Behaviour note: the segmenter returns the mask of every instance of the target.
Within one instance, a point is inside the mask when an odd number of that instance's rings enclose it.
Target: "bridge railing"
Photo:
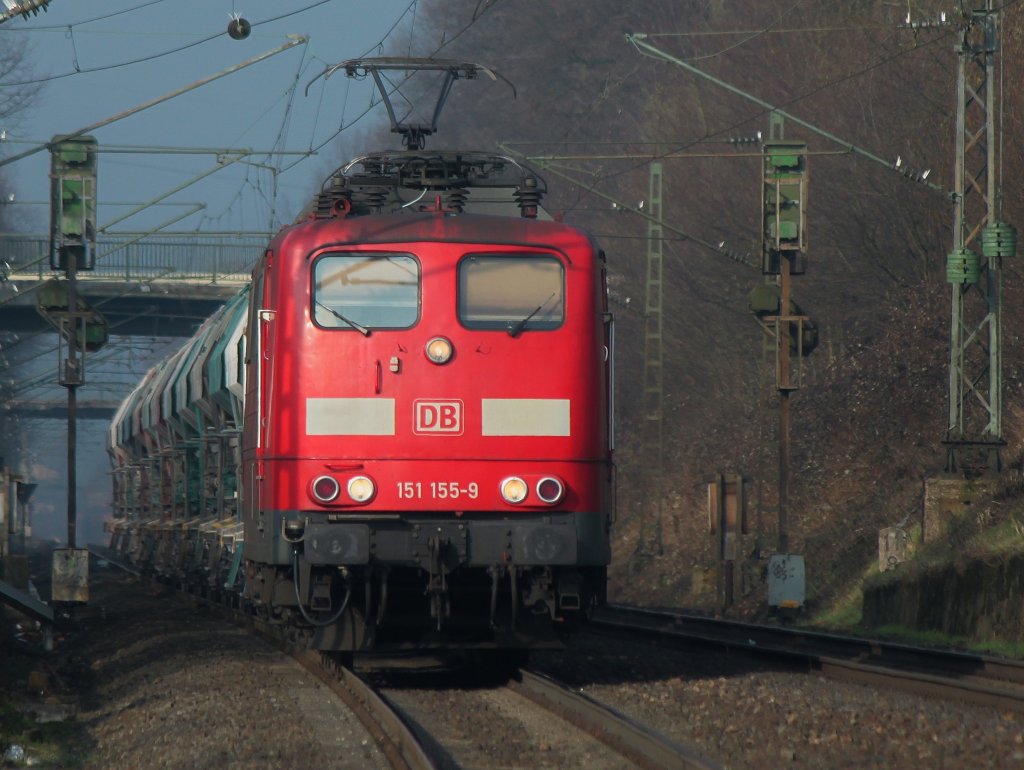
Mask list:
[[[252,267],[262,254],[270,239],[270,233],[224,234],[192,233],[106,234],[97,240],[95,269],[80,275],[84,279],[91,279],[144,282],[157,280],[220,283],[236,283],[248,281]],[[0,268],[8,279],[31,278],[43,280],[51,276],[48,235],[0,233]]]

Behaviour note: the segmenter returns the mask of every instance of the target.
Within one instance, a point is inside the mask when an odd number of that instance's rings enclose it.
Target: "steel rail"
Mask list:
[[[719,647],[794,664],[803,669],[835,679],[877,687],[886,687],[925,696],[963,701],[1017,711],[1024,711],[1024,662],[956,651],[936,649],[830,633],[761,625],[690,615],[685,613],[613,605],[596,611],[592,620],[592,628],[599,632],[619,632],[631,635],[655,636],[675,644],[699,644]]]
[[[234,607],[227,607],[217,602],[190,594],[183,594],[190,599],[205,603],[209,607],[221,611],[225,618],[248,629],[266,640],[291,657],[341,699],[366,730],[394,770],[438,770],[438,766],[424,748],[411,726],[398,711],[371,686],[335,656],[310,650],[296,645],[287,639],[281,627],[267,623]]]
[[[412,728],[395,708],[361,677],[329,655],[304,650],[290,653],[303,667],[343,700],[374,740],[392,767],[410,770],[436,770],[437,766],[426,752]]]
[[[343,701],[374,741],[392,767],[408,770],[436,770],[437,765],[402,712],[374,687],[342,663],[339,656],[300,648],[288,640],[280,627],[266,622],[225,603],[179,589],[176,594],[184,599],[205,605],[226,619],[263,638],[294,659]],[[682,770],[720,770],[721,766],[687,747],[677,743],[626,715],[545,675],[521,670],[508,685],[514,692],[589,734],[638,766],[652,770],[675,768]],[[104,546],[90,545],[90,551],[115,566],[136,575],[140,574],[124,558]]]
[[[720,770],[720,765],[675,742],[617,710],[542,674],[521,670],[508,685],[512,690],[588,733],[623,756],[642,767],[651,770],[664,770],[668,768],[684,768],[692,770]]]

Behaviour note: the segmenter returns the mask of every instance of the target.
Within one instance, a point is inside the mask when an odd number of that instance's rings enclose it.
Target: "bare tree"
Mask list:
[[[12,35],[0,36],[0,131],[16,131],[24,118],[36,103],[42,91],[41,84],[29,82],[33,79],[27,42]],[[10,230],[13,225],[10,209],[0,203],[0,229]],[[0,190],[9,192],[12,186],[6,169],[0,169]]]

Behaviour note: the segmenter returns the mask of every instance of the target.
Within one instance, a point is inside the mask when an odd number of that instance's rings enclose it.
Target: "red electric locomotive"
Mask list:
[[[361,157],[330,178],[307,219],[280,232],[254,270],[248,325],[241,472],[246,596],[258,608],[311,633],[317,649],[352,650],[437,647],[532,647],[545,645],[604,599],[612,499],[610,391],[612,331],[606,300],[604,255],[586,232],[549,219],[539,206],[543,182],[510,159],[489,154],[405,151]]]

